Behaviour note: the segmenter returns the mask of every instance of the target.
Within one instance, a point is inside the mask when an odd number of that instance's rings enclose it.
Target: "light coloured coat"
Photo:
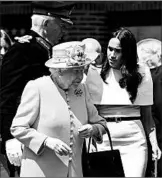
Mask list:
[[[38,79],[29,82],[26,86],[22,95],[21,102],[17,111],[17,113],[12,123],[11,130],[12,135],[25,145],[24,149],[20,177],[67,177],[68,167],[68,162],[69,156],[59,156],[53,151],[48,148],[45,148],[43,143],[47,137],[51,137],[60,139],[68,145],[70,145],[70,117],[67,103],[66,102],[66,96],[64,91],[55,85],[49,76],[45,76]],[[68,92],[68,96],[70,101],[69,103],[75,117],[74,122],[74,142],[72,150],[73,151],[72,164],[70,168],[70,177],[82,177],[81,156],[83,141],[78,134],[78,129],[81,125],[89,123],[93,124],[93,127],[95,131],[94,138],[100,142],[102,141],[102,133],[104,133],[104,127],[98,123],[106,124],[104,120],[99,116],[97,111],[93,104],[91,103],[88,91],[84,85],[80,83],[79,87],[80,91],[80,95],[76,95],[73,89]]]

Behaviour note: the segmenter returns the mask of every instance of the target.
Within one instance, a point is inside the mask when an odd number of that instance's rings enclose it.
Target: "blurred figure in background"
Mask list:
[[[90,51],[99,53],[98,58],[97,56],[96,60],[93,61],[90,65],[86,66],[85,71],[86,76],[88,72],[90,66],[94,66],[94,68],[101,68],[102,64],[103,60],[102,62],[103,56],[101,44],[95,39],[93,38],[87,38],[82,40],[83,44],[85,44],[85,47],[86,51]]]
[[[84,72],[84,76],[82,82],[83,84],[86,80],[86,78],[89,72],[90,76],[91,74],[95,77],[96,72],[97,74],[100,73],[103,61],[103,56],[101,44],[95,39],[93,38],[86,38],[82,40],[82,42],[85,46],[85,50],[91,52],[97,52],[99,54],[95,60],[89,65],[85,66]]]
[[[13,42],[10,37],[5,31],[6,30],[0,29],[0,66],[2,62],[2,60],[4,55],[11,46],[13,43]]]
[[[146,64],[150,69],[153,81],[153,103],[154,101],[152,108],[152,115],[156,125],[157,138],[160,149],[162,150],[162,42],[156,39],[148,38],[149,39],[144,39],[140,41],[137,43],[138,49],[139,62],[142,63]],[[162,177],[162,159],[161,157],[159,161],[158,159],[158,164],[157,175],[158,177]],[[149,173],[152,168],[150,167],[154,164],[151,164],[149,165],[148,166]],[[151,162],[151,160],[148,161]]]
[[[8,50],[11,46],[13,43],[13,42],[10,37],[6,32],[5,30],[1,29],[0,30],[0,66],[1,66],[3,58],[3,57]],[[1,154],[1,150],[0,152],[0,171],[2,175],[0,176],[4,176],[7,177],[8,167],[7,169],[7,164],[5,156]],[[2,142],[1,133],[1,118],[0,121],[0,151],[1,149],[1,140]],[[15,166],[11,166],[12,168]],[[11,169],[10,166],[9,169]]]
[[[2,146],[2,153],[6,154],[11,164],[17,166],[21,166],[21,158],[22,154],[21,143],[16,139],[14,139],[10,132],[10,127],[13,119],[16,113],[20,100],[22,92],[27,82],[31,80],[35,79],[44,75],[48,75],[49,71],[44,64],[51,56],[52,48],[55,44],[59,43],[60,39],[65,35],[67,31],[74,23],[70,20],[70,16],[74,6],[74,3],[59,1],[50,1],[46,2],[40,1],[41,2],[33,1],[33,6],[32,25],[30,33],[28,35],[29,42],[16,42],[5,55],[1,66],[0,89],[0,108],[1,124]],[[14,172],[10,172],[10,176],[15,176]]]

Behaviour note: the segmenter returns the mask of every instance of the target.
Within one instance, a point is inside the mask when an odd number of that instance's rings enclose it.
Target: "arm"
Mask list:
[[[158,146],[156,134],[156,129],[154,121],[152,117],[151,106],[141,106],[141,110],[142,122],[147,135],[150,141],[152,148],[153,153],[153,157],[154,159],[156,158],[160,159],[161,155],[161,152]]]
[[[39,155],[43,153],[45,146],[53,151],[54,151],[62,156],[63,155],[68,155],[71,150],[67,144],[56,138],[49,137],[46,135],[37,131],[36,129],[32,127],[36,121],[39,117],[40,106],[40,102],[39,93],[38,89],[33,81],[30,81],[26,86],[22,95],[21,102],[19,106],[15,117],[13,120],[11,128],[11,132],[14,137],[15,137],[22,143],[27,147],[31,149],[35,154]]]
[[[106,126],[106,122],[105,119],[98,115],[98,112],[96,108],[93,104],[91,99],[87,88],[85,84],[84,87],[85,85],[85,93],[86,103],[88,115],[88,120],[89,124],[92,124],[93,130],[92,135],[93,137],[96,141],[101,143],[102,141],[102,136],[105,132],[106,134],[104,127],[108,127]]]
[[[32,126],[35,122],[37,119],[39,115],[39,106],[40,102],[39,97],[39,92],[35,85],[33,81],[30,81],[26,86],[22,95],[21,102],[18,108],[16,115],[13,120],[11,128],[11,134],[15,137],[22,143],[27,147],[28,147],[36,154],[40,154],[45,140],[47,137],[46,135],[37,131],[36,129],[32,128]]]

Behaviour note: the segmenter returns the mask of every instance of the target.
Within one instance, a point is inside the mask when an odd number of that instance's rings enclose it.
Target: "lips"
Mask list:
[[[109,62],[112,63],[116,62],[116,60],[112,59],[114,60],[110,59],[109,58]]]
[[[79,84],[80,82],[81,81],[77,82],[72,82],[75,84]]]

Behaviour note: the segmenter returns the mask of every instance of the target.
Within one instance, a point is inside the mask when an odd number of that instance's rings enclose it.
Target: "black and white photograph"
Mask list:
[[[71,1],[63,0],[37,1],[16,1],[0,0],[0,177],[131,177],[162,177],[162,46],[162,1],[81,1],[77,0]]]

